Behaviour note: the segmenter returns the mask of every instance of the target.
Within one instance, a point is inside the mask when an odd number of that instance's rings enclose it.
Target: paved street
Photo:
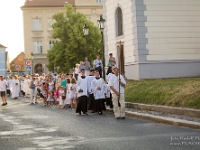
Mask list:
[[[128,117],[124,120],[116,120],[111,112],[106,112],[101,116],[94,114],[90,114],[87,116],[77,116],[74,111],[67,109],[62,110],[54,107],[46,107],[41,104],[35,105],[30,105],[26,99],[20,98],[17,100],[8,100],[8,106],[4,107],[0,106],[0,150],[41,150],[45,149],[51,150],[55,149],[62,150],[60,149],[81,150],[156,150],[160,149],[165,150],[195,150],[200,149],[200,131],[192,129],[168,125],[160,124],[147,120]]]

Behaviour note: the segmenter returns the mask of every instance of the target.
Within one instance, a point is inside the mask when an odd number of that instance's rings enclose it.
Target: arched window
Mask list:
[[[123,35],[123,22],[122,11],[120,7],[118,7],[116,11],[116,30],[117,36],[119,36]]]

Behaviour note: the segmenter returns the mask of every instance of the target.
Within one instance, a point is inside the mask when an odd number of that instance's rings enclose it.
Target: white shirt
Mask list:
[[[119,91],[119,76],[116,76],[115,74],[111,76],[109,80],[108,85],[113,87],[118,93]],[[126,82],[123,76],[121,74],[120,76],[121,82],[124,84],[126,84]],[[124,92],[124,86],[123,88],[120,84],[120,93],[123,94]],[[111,93],[115,93],[115,92],[111,90]]]
[[[75,70],[75,74],[79,74],[79,68],[76,67]]]
[[[108,84],[107,83],[105,88],[106,98],[110,98],[110,94],[111,92],[110,88]]]
[[[0,91],[6,91],[6,84],[7,86],[6,80],[1,81],[0,79]]]
[[[49,91],[53,91],[53,87],[54,83],[53,81],[49,83],[48,89]]]
[[[93,64],[95,68],[99,67],[99,66],[103,68],[103,65],[101,60],[100,59],[96,59],[96,61],[95,59]]]
[[[107,82],[109,82],[109,78],[110,79],[112,75],[114,75],[112,72],[108,74],[107,78]]]

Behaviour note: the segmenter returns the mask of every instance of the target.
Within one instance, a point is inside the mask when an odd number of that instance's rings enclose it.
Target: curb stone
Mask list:
[[[125,106],[127,107],[125,108],[132,108],[137,110],[141,110],[152,111],[166,113],[172,114],[181,115],[192,117],[200,117],[200,110],[194,109],[185,108],[173,107],[166,106],[154,105],[145,104],[135,103],[126,102]]]
[[[163,124],[167,124],[177,126],[186,127],[196,129],[200,129],[200,123],[198,122],[190,121],[182,119],[173,118],[160,116],[150,115],[152,114],[147,114],[136,112],[129,111],[125,111],[126,116],[140,118],[154,121],[155,122]],[[113,110],[108,108],[107,107],[106,111],[111,112],[113,112]]]
[[[165,117],[156,116],[147,114],[143,114],[136,112],[126,111],[126,116],[133,117],[134,117],[150,120],[160,123],[173,125],[178,126],[187,127],[196,129],[200,129],[200,123],[194,122],[195,121],[190,121],[179,119],[177,119]]]

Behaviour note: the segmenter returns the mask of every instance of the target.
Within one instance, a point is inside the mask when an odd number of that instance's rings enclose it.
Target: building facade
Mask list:
[[[10,65],[10,69],[12,72],[12,74],[19,74],[17,73],[21,74],[25,72],[25,61],[24,57],[25,53],[23,52],[22,52],[16,56],[11,62]]]
[[[6,56],[6,48],[8,47],[6,47],[1,44],[0,45],[0,75],[6,76],[6,66],[7,62],[6,64],[7,60],[6,62],[7,59]]]
[[[46,56],[47,52],[51,49],[55,41],[52,37],[53,28],[51,27],[54,22],[52,18],[52,16],[56,13],[65,11],[64,5],[66,4],[70,4],[74,6],[75,13],[76,12],[80,12],[86,15],[87,18],[92,21],[96,24],[96,20],[102,13],[102,0],[87,0],[83,2],[82,0],[26,0],[24,6],[21,7],[22,11],[23,11],[24,29],[24,44],[25,54],[32,54],[33,72],[38,72],[38,68],[43,68],[41,69],[45,72],[49,72],[45,65],[49,63]]]
[[[124,67],[125,75],[128,79],[133,79],[137,80],[142,79],[163,78],[186,77],[200,76],[200,41],[199,43],[200,35],[200,0],[169,0],[165,1],[157,0],[104,0],[104,18],[106,19],[105,38],[105,46],[106,54],[113,53],[118,59],[118,55],[120,52],[120,60]],[[119,47],[119,42],[122,42],[121,47]]]

